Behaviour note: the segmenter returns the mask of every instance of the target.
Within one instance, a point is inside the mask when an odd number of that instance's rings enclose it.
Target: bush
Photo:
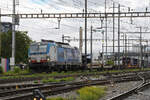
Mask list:
[[[0,73],[2,73],[2,67],[0,65]]]
[[[37,80],[33,82],[36,84],[39,82]]]
[[[57,79],[52,78],[44,79],[43,78],[42,83],[47,83],[54,82],[58,82],[65,81],[63,82],[73,81],[75,79],[72,77],[65,77],[67,78]]]
[[[14,67],[14,73],[20,73],[21,71],[22,70],[18,67]]]
[[[60,80],[58,79],[50,78],[48,79],[44,79],[43,78],[42,83],[46,83],[55,82],[60,82]]]
[[[58,98],[50,98],[46,100],[68,100],[60,97],[56,97]]]
[[[30,73],[31,72],[27,69],[28,70],[22,70],[18,67],[14,67],[14,70],[12,72],[11,70],[2,74],[6,75],[10,75],[8,76],[13,75],[22,75]]]
[[[114,61],[110,60],[109,59],[106,63],[106,65],[114,65]]]
[[[69,81],[73,81],[75,79],[72,77],[68,77],[60,79],[60,81],[66,81],[64,82]]]
[[[86,87],[82,88],[76,92],[78,93],[76,94],[79,94],[79,98],[78,96],[77,100],[99,100],[103,95],[104,97],[105,91],[106,88],[104,87],[99,87],[93,86],[91,87]]]

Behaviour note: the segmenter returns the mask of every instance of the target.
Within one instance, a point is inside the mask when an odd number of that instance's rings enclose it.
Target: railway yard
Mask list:
[[[0,0],[0,100],[150,100],[150,34],[150,0],[74,0]]]
[[[17,82],[16,79],[13,79],[1,80],[0,89],[0,100],[33,100],[35,96],[33,91],[40,90],[41,92],[44,96],[48,100],[51,98],[64,98],[64,100],[76,100],[79,96],[80,95],[76,92],[79,90],[85,87],[94,87],[98,88],[100,87],[105,90],[105,91],[101,97],[100,95],[98,100],[123,100],[121,99],[130,100],[130,99],[131,94],[139,96],[139,93],[145,93],[141,91],[147,91],[147,87],[149,86],[149,81],[150,77],[149,70],[141,71],[140,70],[136,71],[131,71],[130,69],[129,73],[127,70],[123,72],[114,72],[110,73],[110,71],[107,71],[102,73],[94,72],[95,73],[94,75],[92,71],[87,74],[80,74],[76,73],[73,75],[61,75],[61,73],[57,75],[46,77],[47,79],[51,78],[51,81],[44,82],[41,80],[46,78],[45,77],[41,78],[27,78],[20,80],[19,77]],[[63,81],[69,77],[73,77],[73,80],[69,80]],[[62,81],[55,81],[57,80],[61,80],[62,78]],[[4,77],[8,77],[10,76],[6,76]]]

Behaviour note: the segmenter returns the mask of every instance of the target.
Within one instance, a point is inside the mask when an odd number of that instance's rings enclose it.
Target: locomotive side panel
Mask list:
[[[64,48],[60,47],[57,47],[57,64],[60,65],[64,65],[65,63]]]
[[[70,65],[71,65],[72,61],[72,50],[70,48],[66,48],[66,63]]]
[[[51,62],[57,62],[57,50],[56,46],[52,45],[50,48],[49,57]]]

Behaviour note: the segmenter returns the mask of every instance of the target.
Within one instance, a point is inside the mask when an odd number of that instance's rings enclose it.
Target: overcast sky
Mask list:
[[[63,34],[69,36],[73,38],[79,38],[79,27],[83,27],[84,29],[84,19],[61,19],[61,24],[60,29],[55,29],[58,25],[58,20],[56,19],[20,19],[20,25],[16,26],[17,30],[26,31],[28,31],[28,35],[34,40],[39,41],[42,39],[47,39],[51,40],[60,41]],[[41,13],[41,9],[43,13],[51,13],[72,12],[83,12],[84,6],[84,0],[15,0],[20,4],[16,6],[17,12],[18,13]],[[115,2],[116,6],[116,8],[120,2],[121,6],[121,11],[128,11],[128,7],[129,7],[134,11],[145,11],[146,7],[148,8],[148,11],[150,11],[150,4],[149,0],[107,0],[107,11],[110,12],[112,11],[111,6],[112,8],[112,3]],[[135,28],[141,26],[146,28],[143,28],[143,31],[150,31],[149,28],[150,18],[145,18],[141,20],[141,18],[137,18],[139,19],[133,19],[133,23],[132,25],[130,19],[121,19],[121,31],[138,31],[140,30]],[[88,0],[88,12],[104,12],[104,0]],[[14,0],[0,0],[0,7],[2,11],[2,13],[12,13],[12,1]],[[100,19],[88,19],[88,37],[90,37],[90,27],[92,24],[94,28],[99,27],[100,27],[101,23],[100,24]],[[101,52],[101,42],[103,41],[97,41],[99,42],[94,42],[94,53],[97,54],[100,50]],[[112,39],[112,28],[108,28],[108,39]],[[94,38],[98,39],[102,37],[101,33],[94,33],[93,39]],[[5,18],[3,16],[2,21],[7,22],[11,22],[11,18]],[[112,19],[108,19],[108,27],[112,27]],[[79,42],[70,42],[71,45],[79,47],[78,46]],[[139,36],[137,35],[138,36],[133,35],[128,35],[129,38],[134,38]],[[112,40],[107,43],[111,46],[112,46]],[[145,38],[149,38],[148,34],[143,36]],[[112,52],[112,48],[108,48],[110,52],[111,50]],[[116,25],[115,27],[117,28],[117,18],[116,21]],[[116,40],[117,38],[117,29],[116,30]],[[117,52],[117,47],[116,50]],[[89,48],[89,44],[88,47]]]

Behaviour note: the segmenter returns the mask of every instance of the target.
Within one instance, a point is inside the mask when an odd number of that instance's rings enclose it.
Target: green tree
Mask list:
[[[24,62],[25,63],[27,62],[28,54],[28,50],[29,46],[32,41],[28,35],[27,36],[27,32],[23,32],[17,31],[16,34],[16,53],[15,60],[16,58],[16,63]],[[6,58],[10,58],[11,57],[12,49],[12,32],[10,31],[7,33],[3,33],[2,36],[2,57]]]

